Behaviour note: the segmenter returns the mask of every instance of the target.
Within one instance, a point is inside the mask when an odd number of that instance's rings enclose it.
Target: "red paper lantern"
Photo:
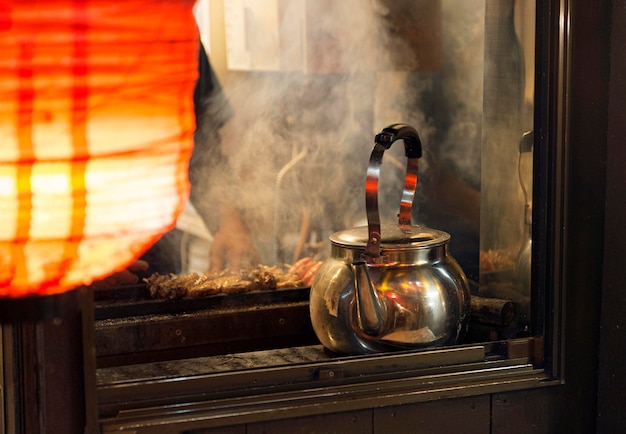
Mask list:
[[[188,193],[187,168],[194,126],[192,94],[197,75],[198,35],[192,11],[193,0],[67,0],[0,1],[0,298],[61,293],[103,277],[130,264],[172,226],[183,207]]]

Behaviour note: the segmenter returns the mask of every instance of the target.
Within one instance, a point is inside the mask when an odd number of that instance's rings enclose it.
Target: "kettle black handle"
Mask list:
[[[403,124],[393,124],[383,129],[380,133],[375,136],[375,143],[384,147],[385,149],[389,149],[394,141],[400,139],[404,140],[405,150],[405,154],[407,158],[421,158],[422,154],[422,144],[416,129],[410,126]]]
[[[378,185],[383,155],[385,150],[390,148],[395,141],[400,139],[404,141],[405,153],[407,160],[407,168],[403,193],[400,204],[399,225],[401,230],[410,231],[411,223],[411,214],[418,178],[418,160],[422,154],[422,144],[416,129],[404,124],[391,124],[375,136],[375,145],[371,155],[367,172],[366,187],[366,208],[368,224],[368,242],[365,249],[364,256],[369,259],[374,259],[380,257],[381,229],[378,202]]]

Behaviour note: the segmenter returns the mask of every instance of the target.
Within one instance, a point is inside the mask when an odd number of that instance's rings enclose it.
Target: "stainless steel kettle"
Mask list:
[[[366,182],[366,208],[368,225],[334,233],[330,236],[331,255],[318,270],[311,289],[310,311],[313,328],[321,343],[331,351],[342,354],[357,354],[454,344],[459,342],[465,334],[469,318],[470,294],[467,278],[458,264],[449,253],[450,234],[411,223],[411,214],[418,177],[418,162],[422,152],[422,146],[417,130],[407,125],[394,123],[375,136],[375,145],[370,158]],[[401,201],[398,225],[390,224],[381,225],[378,207],[378,184],[384,151],[399,139],[403,140],[407,159],[407,168]]]

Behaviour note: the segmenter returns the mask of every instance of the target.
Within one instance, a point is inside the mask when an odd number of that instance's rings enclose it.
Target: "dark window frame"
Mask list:
[[[141,432],[159,424],[174,424],[181,430],[199,427],[213,427],[261,421],[270,410],[274,419],[361,409],[383,405],[396,405],[448,398],[560,385],[564,383],[564,308],[567,279],[567,247],[575,244],[568,229],[568,218],[570,190],[569,99],[571,26],[572,22],[570,0],[538,2],[536,27],[535,126],[533,205],[533,241],[533,261],[532,284],[532,337],[495,343],[463,345],[426,351],[356,357],[272,367],[260,367],[227,373],[211,372],[167,378],[151,378],[148,371],[128,371],[116,381],[110,381],[112,372],[99,371],[98,399],[103,426],[110,430],[134,427]],[[197,363],[211,363],[212,358],[202,358]]]

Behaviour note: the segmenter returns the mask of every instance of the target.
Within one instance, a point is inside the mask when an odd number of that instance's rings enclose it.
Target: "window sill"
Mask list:
[[[154,432],[155,427],[176,426],[178,430],[248,423],[269,419],[289,418],[411,403],[540,387],[561,383],[533,364],[534,339],[518,339],[505,342],[366,356],[332,357],[318,345],[277,350],[272,350],[102,369],[98,370],[98,399],[103,432],[131,431],[135,433]]]

